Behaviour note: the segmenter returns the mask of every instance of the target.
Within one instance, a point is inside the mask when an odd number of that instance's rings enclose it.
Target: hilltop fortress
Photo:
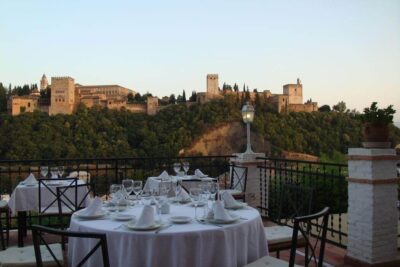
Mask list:
[[[40,84],[40,90],[45,91],[50,86],[51,90],[51,96],[50,101],[41,101],[39,91],[35,91],[27,96],[13,96],[9,99],[8,106],[9,113],[12,115],[17,115],[23,112],[32,112],[35,110],[46,112],[50,115],[61,114],[73,114],[77,109],[78,105],[83,104],[87,107],[99,106],[111,109],[124,109],[139,113],[145,113],[152,115],[157,114],[158,104],[158,97],[147,97],[146,103],[128,103],[128,93],[133,95],[137,94],[132,90],[118,85],[92,85],[86,86],[75,83],[74,79],[70,77],[51,77],[51,85],[48,84],[47,78],[43,74]]]
[[[283,90],[282,94],[272,94],[269,89],[262,92],[248,92],[250,100],[254,102],[257,96],[264,98],[265,102],[270,104],[278,113],[285,112],[309,112],[318,111],[318,102],[307,101],[305,104],[303,101],[303,85],[298,77],[296,84],[289,84],[283,85]],[[221,90],[218,86],[218,74],[207,74],[207,91],[204,93],[197,93],[197,100],[199,103],[203,103],[214,100],[223,98],[224,95],[234,94],[238,94],[241,98],[245,96],[246,92],[236,92],[231,89]]]
[[[112,109],[123,109],[138,113],[145,113],[149,115],[155,115],[159,110],[159,101],[158,97],[148,96],[145,103],[128,103],[128,95],[132,93],[133,97],[136,93],[132,90],[118,85],[83,85],[76,83],[74,79],[70,77],[52,77],[50,86],[45,74],[40,81],[40,90],[34,90],[30,95],[20,96],[11,96],[8,101],[8,110],[11,115],[17,115],[24,112],[31,112],[38,110],[48,113],[49,115],[62,114],[73,114],[81,103],[90,108],[96,106]],[[296,84],[288,84],[284,85],[282,94],[272,94],[269,89],[262,92],[245,92],[233,91],[231,88],[222,90],[219,87],[219,79],[218,74],[208,74],[206,78],[206,92],[197,93],[197,103],[202,104],[207,102],[224,98],[225,95],[235,94],[243,98],[246,94],[253,103],[257,96],[262,98],[278,112],[307,112],[318,111],[318,103],[309,101],[303,104],[303,86],[298,78]],[[41,94],[45,93],[50,88],[50,98],[41,98]]]

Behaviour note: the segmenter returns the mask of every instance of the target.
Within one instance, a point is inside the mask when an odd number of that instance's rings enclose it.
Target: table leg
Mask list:
[[[18,247],[23,247],[24,245],[24,237],[26,229],[26,219],[27,213],[24,211],[19,211],[17,216],[18,232]]]

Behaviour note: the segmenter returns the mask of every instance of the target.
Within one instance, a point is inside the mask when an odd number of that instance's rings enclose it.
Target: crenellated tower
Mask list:
[[[207,94],[219,94],[218,76],[218,74],[208,74],[207,77]]]

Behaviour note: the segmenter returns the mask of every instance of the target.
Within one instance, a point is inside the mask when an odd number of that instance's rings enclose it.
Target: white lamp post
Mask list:
[[[247,147],[245,152],[243,153],[246,154],[252,154],[254,153],[251,148],[250,137],[250,123],[252,123],[253,122],[255,110],[253,106],[248,102],[243,106],[241,113],[242,111],[242,117],[245,124],[246,122],[247,126]]]

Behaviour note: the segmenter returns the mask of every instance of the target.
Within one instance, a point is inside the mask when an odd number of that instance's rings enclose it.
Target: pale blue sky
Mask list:
[[[158,96],[181,93],[184,88],[189,95],[192,90],[204,91],[206,73],[219,73],[220,82],[246,84],[251,88],[268,89],[275,93],[282,93],[282,84],[295,82],[298,76],[303,81],[304,100],[311,98],[319,103],[332,105],[343,99],[348,107],[360,110],[375,100],[382,106],[394,104],[397,111],[396,121],[400,121],[400,1],[381,0],[291,1],[242,0],[210,1],[102,1],[0,0],[0,81],[7,85],[38,82],[44,72],[48,77],[65,75],[72,76],[80,84],[119,84],[133,89],[141,93],[150,92]]]

